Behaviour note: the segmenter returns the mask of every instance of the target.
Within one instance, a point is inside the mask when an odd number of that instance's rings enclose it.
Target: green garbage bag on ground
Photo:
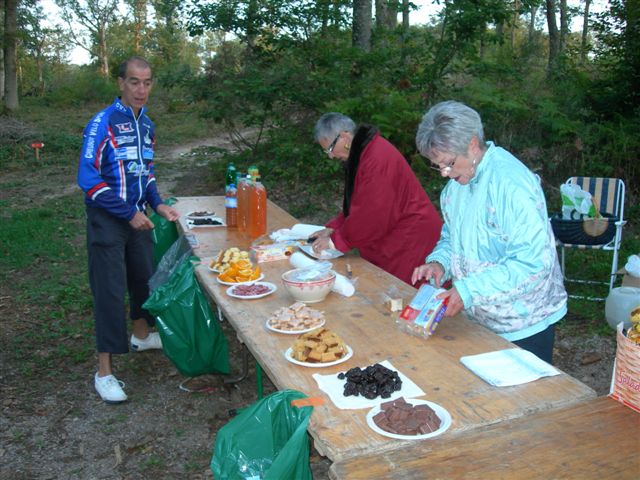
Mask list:
[[[256,402],[242,411],[217,432],[211,466],[215,480],[312,480],[309,460],[309,443],[306,429],[313,410],[311,406],[298,408],[290,405],[292,400],[307,397],[303,393],[293,390],[286,390],[276,392]]]
[[[175,222],[168,221],[163,217],[154,212],[152,212],[149,217],[154,225],[152,232],[152,237],[154,244],[153,255],[154,265],[158,265],[164,254],[178,238],[178,232]],[[173,197],[165,200],[164,204],[173,205],[177,200]]]
[[[212,311],[196,279],[192,259],[188,257],[183,259],[165,283],[157,286],[142,307],[156,317],[156,325],[161,337],[164,352],[184,376],[195,376],[211,373],[229,374],[228,345],[216,315]]]

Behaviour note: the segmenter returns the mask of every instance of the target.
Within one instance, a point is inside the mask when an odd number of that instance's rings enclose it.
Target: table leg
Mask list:
[[[237,383],[245,379],[248,375],[248,358],[249,354],[248,350],[244,344],[242,346],[242,370],[240,376],[231,378],[226,378],[224,381],[225,384],[230,384]]]

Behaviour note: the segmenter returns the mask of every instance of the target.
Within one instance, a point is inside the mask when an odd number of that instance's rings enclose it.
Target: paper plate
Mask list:
[[[206,218],[215,218],[215,212],[206,211],[202,211],[203,215],[194,215],[199,212],[194,211],[189,213],[185,216],[188,219],[192,220]]]
[[[277,286],[272,283],[268,282],[262,282],[256,281],[252,283],[255,285],[262,285],[268,287],[270,290],[264,293],[256,295],[248,295],[250,296],[242,295],[238,295],[233,293],[233,291],[237,286],[242,284],[235,284],[227,289],[226,292],[228,295],[234,298],[244,300],[249,300],[262,298],[273,293],[277,290]]]
[[[435,431],[430,433],[417,435],[401,435],[392,433],[384,430],[377,426],[372,418],[381,411],[380,405],[373,408],[367,413],[366,420],[369,427],[377,433],[384,436],[391,438],[403,440],[421,440],[437,436],[443,433],[451,426],[452,420],[448,411],[439,405],[429,401],[418,399],[406,399],[406,402],[412,405],[421,405],[426,404],[434,411],[441,421],[440,427]]]
[[[353,356],[353,351],[351,347],[347,346],[347,354],[343,357],[337,360],[332,362],[322,363],[315,363],[303,362],[295,359],[291,357],[292,351],[291,347],[283,354],[288,361],[297,365],[314,368],[322,368],[331,366],[339,364],[345,362]],[[318,328],[317,326],[313,329]]]
[[[344,255],[343,253],[338,250],[334,249],[324,250],[322,254],[317,254],[313,249],[311,245],[299,245],[300,250],[301,250],[308,255],[314,258],[321,260],[328,260],[332,259],[337,258]]]
[[[266,328],[274,332],[285,334],[300,334],[308,332],[316,329],[322,327],[326,323],[326,319],[322,319],[322,321],[316,326],[300,330],[284,330],[278,329],[274,327],[269,324],[269,320],[266,321]]]
[[[245,281],[243,282],[228,282],[220,280],[219,277],[216,277],[217,282],[224,285],[235,286],[235,285],[246,284],[255,283],[263,279],[265,274],[261,274],[257,279]]]
[[[218,225],[206,224],[198,225],[194,224],[194,219],[188,219],[187,221],[187,225],[190,229],[197,228],[211,228],[226,227],[226,223],[225,222],[222,218],[218,217],[199,217],[199,219],[203,219],[208,218],[217,221],[221,223]]]

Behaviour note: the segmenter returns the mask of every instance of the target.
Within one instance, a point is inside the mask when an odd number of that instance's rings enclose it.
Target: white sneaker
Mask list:
[[[121,403],[127,400],[127,396],[123,390],[124,384],[123,382],[119,381],[112,375],[101,377],[97,373],[95,374],[94,385],[96,390],[104,402],[110,404],[116,404]]]
[[[142,339],[137,338],[136,336],[132,334],[131,339],[131,348],[135,351],[142,351],[150,349],[162,349],[162,344],[159,333],[155,332],[150,332],[146,338]]]

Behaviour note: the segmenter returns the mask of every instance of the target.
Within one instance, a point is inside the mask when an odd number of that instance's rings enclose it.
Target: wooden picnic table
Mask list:
[[[287,260],[259,264],[266,280],[280,286],[275,293],[258,300],[239,300],[226,295],[227,286],[219,284],[207,265],[220,249],[236,246],[247,250],[252,240],[234,228],[216,227],[203,227],[188,229],[184,215],[192,211],[212,210],[224,217],[223,197],[180,197],[174,206],[183,216],[180,221],[182,230],[196,236],[199,244],[193,252],[204,261],[195,269],[200,283],[218,306],[237,334],[238,338],[249,350],[278,389],[296,389],[310,396],[322,396],[325,400],[324,405],[315,408],[308,429],[320,454],[335,462],[361,455],[372,454],[407,447],[405,442],[383,437],[373,432],[365,421],[367,410],[339,410],[311,377],[315,373],[330,374],[387,360],[425,392],[425,398],[446,408],[452,416],[452,425],[438,441],[447,441],[461,433],[524,416],[571,405],[595,396],[595,391],[565,373],[519,386],[500,388],[489,385],[465,368],[459,361],[459,357],[512,347],[511,343],[459,315],[441,322],[436,334],[427,340],[411,336],[399,330],[395,323],[396,314],[392,314],[383,304],[383,294],[393,287],[407,303],[415,293],[415,289],[352,253],[333,260],[334,271],[345,274],[347,262],[351,264],[357,283],[356,294],[347,298],[332,292],[324,301],[312,306],[324,312],[328,323],[324,326],[338,333],[353,350],[353,357],[344,363],[332,367],[310,368],[289,363],[283,354],[293,343],[295,336],[271,332],[265,326],[266,319],[278,308],[292,304],[293,300],[283,288],[280,278],[282,273],[292,268]],[[268,231],[292,227],[297,220],[273,203],[268,201]]]
[[[638,453],[638,442],[640,438],[640,415],[607,396],[585,401],[571,407],[533,414],[510,421],[503,422],[450,438],[444,436],[426,441],[404,443],[403,448],[386,453],[362,456],[335,463],[330,467],[329,476],[332,480],[387,479],[486,479],[561,479],[600,480],[605,479],[628,480],[640,478],[640,457]]]

